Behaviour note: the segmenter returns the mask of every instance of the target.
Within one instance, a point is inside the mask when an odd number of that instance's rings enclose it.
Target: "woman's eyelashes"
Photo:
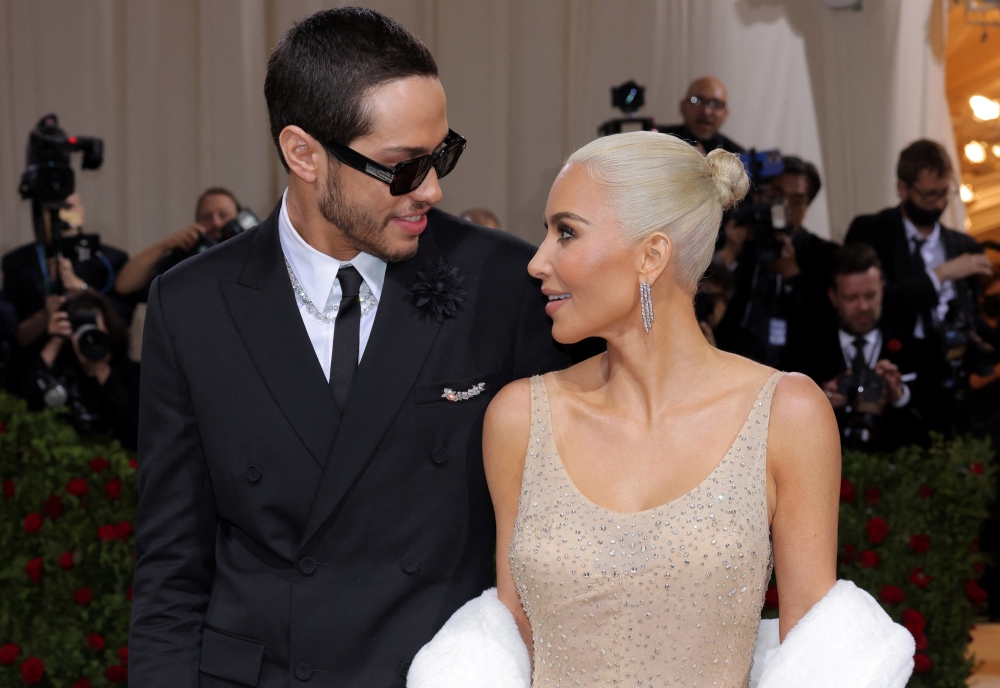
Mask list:
[[[561,222],[557,224],[557,231],[559,235],[559,240],[561,241],[577,237],[575,231],[571,227]]]

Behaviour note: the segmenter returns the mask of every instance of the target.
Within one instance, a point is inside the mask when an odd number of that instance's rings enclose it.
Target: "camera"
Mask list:
[[[99,361],[105,358],[111,351],[111,340],[109,335],[98,327],[96,314],[92,312],[77,311],[72,313],[68,313],[68,320],[73,330],[73,335],[77,341],[79,351],[82,356],[91,361]]]
[[[751,230],[753,238],[751,244],[754,248],[757,263],[766,264],[770,263],[779,258],[784,245],[781,238],[786,232],[785,209],[782,199],[776,202],[761,202],[740,206],[733,216],[733,220],[736,224],[747,227]]]
[[[206,234],[202,234],[198,242],[192,250],[191,255],[196,254],[234,237],[249,229],[259,224],[259,220],[253,212],[246,208],[241,208],[236,217],[225,224],[220,230],[220,238],[216,240]]]
[[[601,125],[597,130],[601,137],[625,132],[638,131],[655,131],[655,122],[653,118],[636,117],[635,113],[645,104],[644,98],[645,88],[631,80],[611,89],[611,96],[612,106],[622,111],[626,117],[609,120]]]
[[[843,443],[845,447],[860,448],[871,446],[877,436],[879,419],[885,411],[887,386],[885,380],[870,368],[865,367],[858,371],[846,371],[839,376],[837,383],[839,393],[847,398],[847,403],[843,410],[843,418],[840,424]]]
[[[19,190],[21,198],[46,202],[61,202],[74,192],[75,185],[74,174],[70,164],[70,153],[78,151],[83,152],[82,169],[98,169],[103,161],[103,142],[100,138],[80,136],[69,136],[59,127],[57,114],[52,113],[41,118],[30,134],[27,149],[27,167],[22,175]]]

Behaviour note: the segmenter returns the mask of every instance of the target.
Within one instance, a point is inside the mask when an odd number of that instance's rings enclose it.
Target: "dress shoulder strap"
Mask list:
[[[786,373],[781,371],[777,371],[770,376],[761,389],[754,404],[754,410],[756,415],[763,420],[763,425],[762,429],[766,438],[769,425],[770,413],[774,391],[778,382]]]

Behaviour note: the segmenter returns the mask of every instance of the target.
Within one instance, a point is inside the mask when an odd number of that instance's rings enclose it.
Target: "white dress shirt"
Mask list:
[[[882,338],[881,333],[877,328],[862,336],[865,340],[863,356],[869,367],[874,368],[882,347]],[[856,352],[854,341],[857,335],[852,334],[842,329],[838,329],[839,342],[847,367],[851,368]],[[907,405],[912,397],[907,384],[903,381],[901,398],[892,405],[897,408],[901,408]]]
[[[287,192],[286,188],[279,215],[278,226],[280,244],[284,255],[302,288],[317,310],[323,311],[327,303],[339,304],[342,294],[340,283],[336,278],[341,265],[353,265],[365,282],[360,287],[360,296],[363,302],[374,297],[374,307],[362,310],[359,338],[359,363],[362,357],[370,336],[383,286],[387,267],[384,261],[369,254],[361,253],[349,261],[342,262],[315,249],[305,241],[291,223],[287,211]],[[334,319],[327,324],[308,312],[304,302],[296,294],[296,299],[303,322],[325,376],[329,380],[335,328],[336,309],[327,314]]]
[[[933,270],[947,260],[945,249],[941,240],[941,224],[936,222],[933,230],[921,247],[921,254],[926,268],[926,272],[933,284],[939,296],[939,301],[937,307],[931,311],[936,322],[941,322],[947,314],[950,301],[957,295],[950,279],[942,282]],[[907,241],[912,255],[918,242],[925,240],[916,227],[908,218],[904,217],[903,220]],[[927,324],[923,323],[922,318],[918,317],[917,323],[914,331],[914,337],[924,339]]]

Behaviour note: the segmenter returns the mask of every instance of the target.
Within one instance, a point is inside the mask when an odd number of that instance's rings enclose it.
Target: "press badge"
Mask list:
[[[786,320],[779,318],[769,318],[769,344],[772,346],[782,347],[786,345],[787,339],[787,330],[788,326]]]

